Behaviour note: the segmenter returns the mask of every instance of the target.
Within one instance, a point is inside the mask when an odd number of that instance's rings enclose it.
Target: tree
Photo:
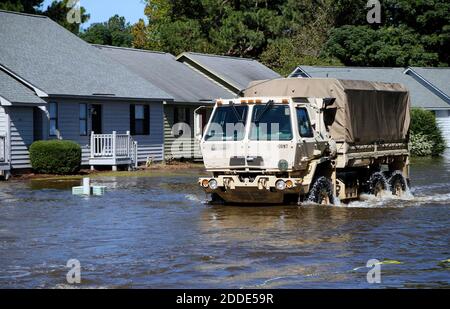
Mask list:
[[[205,52],[211,52],[234,56],[259,57],[271,42],[291,37],[316,20],[316,12],[324,8],[333,12],[329,20],[334,21],[334,2],[330,0],[246,0],[234,1],[212,0],[189,0],[185,1],[167,0],[148,0],[145,12],[149,20],[148,31],[148,48],[160,50],[164,49],[175,54],[185,50]],[[321,32],[326,33],[328,28],[323,28]]]
[[[349,0],[339,0],[338,5],[342,7],[338,13],[336,28],[332,30],[329,41],[325,50],[326,54],[338,57],[345,65],[371,65],[376,66],[395,65],[399,66],[418,65],[448,66],[450,62],[450,13],[450,2],[446,0],[418,0],[414,1],[408,0],[383,0],[382,5],[382,24],[368,25],[365,19],[366,10],[364,0],[356,0],[351,4],[343,6]]]
[[[145,23],[143,19],[141,19],[134,25],[133,26],[131,31],[133,39],[133,40],[132,44],[133,48],[141,49],[145,49],[147,45],[147,36],[146,27]]]
[[[5,10],[21,12],[33,14],[36,14],[40,12],[40,7],[41,7],[44,0],[3,0],[1,1],[0,2],[0,9]]]
[[[47,16],[53,20],[73,33],[77,35],[80,31],[80,26],[89,20],[90,16],[91,15],[87,14],[85,8],[81,6],[74,9],[79,9],[80,23],[71,21],[68,17],[68,14],[70,14],[72,9],[70,0],[64,0],[60,1],[54,1],[48,6],[46,10],[43,14]]]
[[[131,47],[133,42],[132,29],[131,25],[127,23],[125,18],[118,15],[115,15],[106,22],[102,23],[96,23],[91,25],[90,27],[80,34],[81,38],[90,43],[95,44],[107,45],[125,47]]]
[[[445,142],[441,131],[438,126],[436,122],[436,118],[433,112],[421,109],[415,108],[411,110],[411,124],[410,128],[411,134],[412,150],[413,154],[420,155],[430,155],[437,156],[443,154],[446,148]],[[429,148],[429,152],[424,153],[424,148]],[[424,147],[426,142],[430,147]]]
[[[376,30],[369,27],[371,26],[344,26],[332,30],[330,37],[321,55],[325,57],[337,57],[344,65],[365,66],[390,66],[394,67],[399,66],[435,66],[439,64],[439,55],[431,51],[427,51],[425,46],[421,42],[421,36],[406,26],[394,27],[383,27]]]

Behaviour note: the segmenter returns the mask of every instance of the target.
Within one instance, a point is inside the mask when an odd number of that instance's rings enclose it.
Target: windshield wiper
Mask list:
[[[259,123],[262,117],[270,108],[273,104],[274,102],[273,100],[269,100],[265,105],[263,110],[260,113],[255,120],[255,123]]]
[[[243,123],[244,121],[237,110],[233,102],[230,102],[230,105],[234,113],[236,118],[239,121],[237,122],[241,122]]]

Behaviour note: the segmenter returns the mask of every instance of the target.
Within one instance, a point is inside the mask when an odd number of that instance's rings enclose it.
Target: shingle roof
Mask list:
[[[0,70],[0,96],[2,97],[11,103],[41,104],[45,104],[46,102],[37,96],[34,91],[30,89],[20,82],[8,74]]]
[[[194,62],[206,70],[220,78],[237,89],[242,90],[246,88],[250,82],[257,80],[263,80],[279,78],[282,76],[257,61],[252,59],[222,56],[189,52],[180,54],[177,58],[181,61],[186,58]]]
[[[403,74],[404,68],[355,67],[331,67],[309,66],[301,66],[298,68],[307,73],[312,77],[326,77],[342,79],[364,80],[371,81],[376,81],[394,83],[402,83],[410,92],[413,107],[419,107],[429,109],[449,109],[450,105],[444,101],[428,89],[418,83],[410,76]]]
[[[102,94],[107,97],[111,95],[122,98],[139,99],[167,99],[171,97],[160,89],[129,71],[124,67],[102,54],[99,50],[87,43],[46,17],[4,11],[0,11],[0,65],[11,71],[41,90],[50,95],[88,96]]]
[[[119,62],[135,73],[152,83],[172,96],[178,102],[189,102],[191,103],[203,101],[210,101],[219,98],[226,98],[234,96],[233,93],[227,90],[223,87],[215,83],[203,75],[195,71],[184,64],[177,61],[175,57],[169,53],[154,52],[135,49],[94,45],[106,55]]]

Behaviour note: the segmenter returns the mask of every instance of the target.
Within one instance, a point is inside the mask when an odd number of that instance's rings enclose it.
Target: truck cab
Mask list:
[[[292,194],[297,197],[301,192],[309,190],[302,178],[305,174],[311,160],[322,155],[328,148],[328,139],[321,116],[320,110],[326,103],[325,99],[281,97],[244,98],[217,100],[210,119],[200,142],[200,146],[204,161],[205,168],[213,174],[214,178],[200,178],[199,183],[209,193],[214,193],[223,200],[239,203],[256,202],[279,203],[283,201],[285,194]]]

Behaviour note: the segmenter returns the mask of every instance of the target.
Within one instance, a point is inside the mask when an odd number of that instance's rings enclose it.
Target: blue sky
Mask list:
[[[139,20],[139,18],[145,18],[144,11],[145,5],[142,0],[80,0],[81,6],[85,7],[87,11],[90,15],[90,20],[81,27],[86,28],[91,24],[98,22],[103,22],[108,20],[112,16],[116,14],[120,15],[125,17],[127,21],[133,24]],[[44,0],[44,10],[50,3],[51,5],[52,0]]]

